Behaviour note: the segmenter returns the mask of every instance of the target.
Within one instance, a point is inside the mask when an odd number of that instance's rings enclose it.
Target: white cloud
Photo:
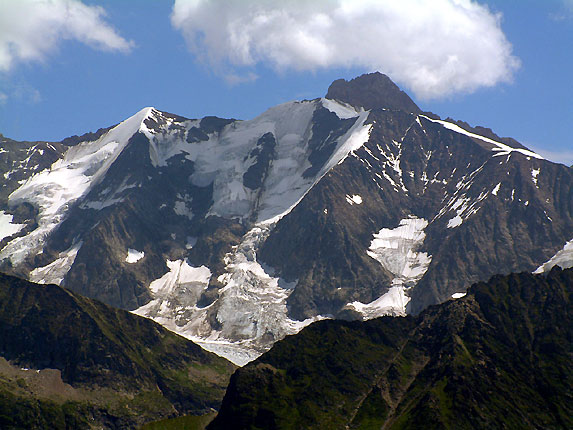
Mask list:
[[[501,16],[472,0],[245,0],[175,0],[171,19],[173,26],[182,32],[191,51],[218,73],[235,75],[245,68],[252,70],[258,64],[265,64],[280,72],[288,70],[302,71],[338,67],[358,67],[370,71],[378,70],[410,88],[420,98],[437,98],[460,92],[471,92],[480,87],[511,81],[513,73],[519,66],[519,60],[512,55],[512,48],[501,29]]]
[[[8,99],[8,95],[2,92],[0,92],[0,105],[5,105]]]
[[[104,20],[105,11],[101,7],[85,5],[78,0],[0,0],[0,71],[9,71],[18,61],[33,61],[44,60],[57,46],[62,39],[74,39],[96,49],[125,52],[130,50],[132,43],[125,40],[109,25]]]

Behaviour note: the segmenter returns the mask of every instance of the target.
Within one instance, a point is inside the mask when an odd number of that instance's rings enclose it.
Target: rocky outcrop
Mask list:
[[[348,81],[341,79],[335,80],[330,86],[327,93],[326,98],[340,101],[369,110],[374,109],[383,109],[398,110],[408,112],[419,113],[420,109],[417,106],[405,92],[401,91],[397,85],[389,78],[385,75],[379,72],[363,75]]]

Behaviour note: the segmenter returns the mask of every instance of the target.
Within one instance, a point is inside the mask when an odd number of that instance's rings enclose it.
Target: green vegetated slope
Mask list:
[[[199,416],[186,416],[168,419],[146,424],[139,430],[204,430],[206,427],[212,420],[216,414],[216,411],[211,413]]]
[[[146,422],[187,414],[206,414],[219,406],[230,376],[236,367],[224,359],[205,351],[195,344],[165,329],[152,321],[86,298],[54,285],[38,285],[6,275],[0,275],[0,375],[0,429],[14,429],[129,428],[133,428]]]
[[[489,282],[474,284],[466,297],[432,307],[417,317],[395,318],[386,317],[365,322],[321,321],[278,343],[268,353],[233,374],[219,414],[208,429],[439,429],[572,429],[573,425],[573,271],[556,268],[546,275],[517,274],[493,277]]]

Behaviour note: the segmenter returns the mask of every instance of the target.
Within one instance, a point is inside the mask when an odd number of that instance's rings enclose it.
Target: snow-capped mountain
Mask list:
[[[56,143],[22,143],[0,138],[2,179],[0,224],[2,269],[37,282],[60,284],[88,296],[153,319],[241,365],[269,348],[274,342],[316,320],[326,318],[371,318],[385,314],[400,315],[446,300],[466,286],[500,272],[543,270],[555,264],[573,264],[569,241],[573,239],[573,169],[550,162],[511,139],[501,139],[490,131],[423,112],[383,74],[370,74],[351,81],[335,80],[325,98],[281,104],[250,121],[206,117],[195,121],[148,107],[116,126]]]

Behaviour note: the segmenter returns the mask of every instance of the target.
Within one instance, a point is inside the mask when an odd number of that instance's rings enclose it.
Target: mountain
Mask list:
[[[204,414],[219,406],[230,376],[235,367],[224,359],[165,329],[152,321],[83,297],[55,285],[39,285],[5,275],[0,275],[0,429],[41,429],[100,428],[121,429],[134,428],[146,422],[186,414]]]
[[[368,319],[383,315],[417,314],[430,305],[440,303],[497,273],[544,270],[558,257],[561,265],[573,264],[573,257],[566,249],[573,237],[573,168],[547,161],[512,139],[497,137],[491,130],[425,113],[385,75],[377,73],[332,83],[325,98],[281,104],[248,121],[210,117],[191,120],[148,107],[118,125],[57,143],[0,141],[0,194],[1,270],[36,282],[57,284],[106,303],[148,317],[241,365],[253,359],[286,335],[293,334],[314,321],[327,318]]]
[[[573,429],[573,368],[571,364],[573,344],[573,270],[554,269],[543,276],[524,273],[493,277],[490,282],[473,285],[465,297],[429,308],[417,317],[394,318],[384,317],[365,322],[321,321],[275,344],[271,350],[236,372],[232,377],[220,411],[208,429],[419,429]]]

